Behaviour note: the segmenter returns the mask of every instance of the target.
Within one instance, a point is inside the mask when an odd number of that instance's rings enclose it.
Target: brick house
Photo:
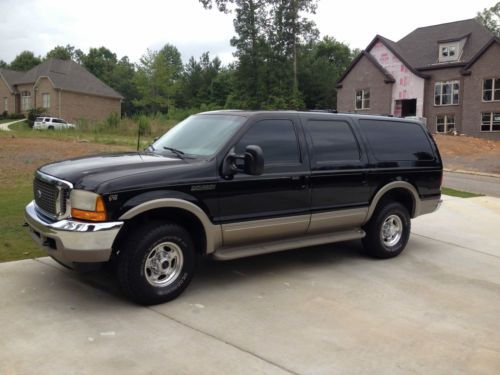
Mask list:
[[[110,87],[105,84],[81,66],[70,60],[50,59],[28,71],[22,72],[5,69],[0,69],[0,112],[17,113],[25,114],[32,108],[43,107],[48,115],[62,118],[73,123],[81,119],[93,121],[99,121],[104,119],[112,113],[120,115],[122,96]]]
[[[412,116],[425,118],[428,127],[432,132],[443,133],[456,131],[460,133],[483,138],[500,139],[500,39],[496,38],[475,19],[454,22],[419,28],[397,42],[377,35],[362,53],[357,56],[338,81],[337,107],[338,111],[374,114],[384,114],[403,117]]]

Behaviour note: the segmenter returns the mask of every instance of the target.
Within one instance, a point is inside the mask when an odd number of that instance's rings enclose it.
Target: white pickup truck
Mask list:
[[[53,117],[36,117],[34,124],[33,129],[38,130],[57,130],[64,129],[75,128],[75,125],[68,123],[62,119]]]

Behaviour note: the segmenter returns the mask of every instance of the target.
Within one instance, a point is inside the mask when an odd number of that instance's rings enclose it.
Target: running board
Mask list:
[[[364,238],[366,233],[358,227],[357,229],[348,231],[341,231],[334,233],[296,237],[288,239],[276,241],[260,243],[249,245],[229,247],[223,247],[215,251],[212,255],[214,259],[223,261],[260,255],[270,253],[283,251],[305,247],[345,241]]]

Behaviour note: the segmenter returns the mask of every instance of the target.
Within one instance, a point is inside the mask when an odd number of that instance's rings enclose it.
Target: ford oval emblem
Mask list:
[[[37,191],[37,197],[40,198],[42,197],[42,192],[39,188]]]

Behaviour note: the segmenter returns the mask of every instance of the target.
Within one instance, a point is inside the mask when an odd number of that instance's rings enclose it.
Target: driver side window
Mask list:
[[[284,165],[296,165],[301,163],[300,155],[297,137],[293,123],[289,120],[263,120],[254,124],[245,134],[235,146],[235,153],[244,155],[245,149],[248,145],[257,145],[262,148],[264,156],[264,161],[266,166],[275,164]]]

